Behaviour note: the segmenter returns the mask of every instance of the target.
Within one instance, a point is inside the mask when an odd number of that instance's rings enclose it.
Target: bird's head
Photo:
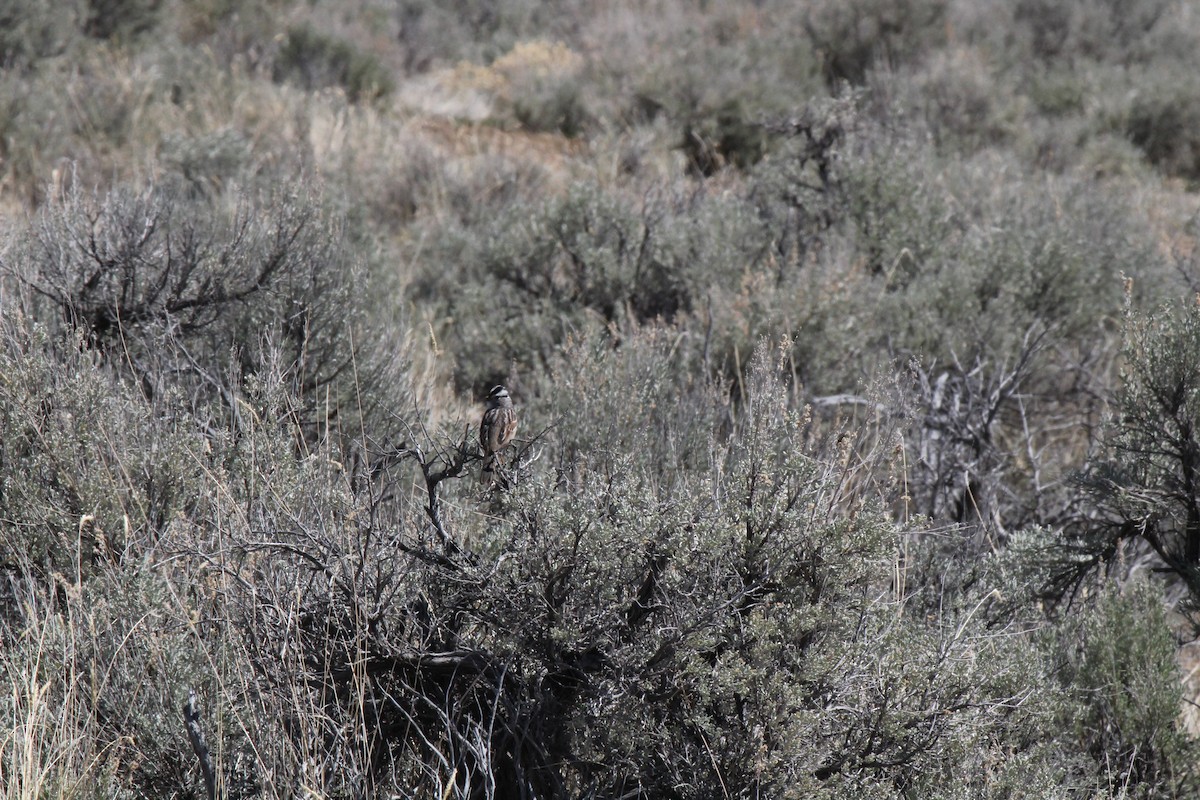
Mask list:
[[[487,401],[488,407],[499,407],[511,405],[511,400],[508,390],[502,385],[495,385],[490,392]]]

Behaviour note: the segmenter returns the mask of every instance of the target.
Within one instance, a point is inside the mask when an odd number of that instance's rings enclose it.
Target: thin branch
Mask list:
[[[186,728],[191,746],[199,761],[205,784],[208,800],[216,800],[217,796],[216,774],[211,759],[204,735],[199,723],[200,714],[197,708],[197,697],[194,689],[189,689],[188,698],[182,709]]]

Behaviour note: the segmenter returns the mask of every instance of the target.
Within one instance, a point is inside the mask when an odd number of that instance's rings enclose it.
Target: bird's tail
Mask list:
[[[489,485],[494,482],[495,472],[495,466],[498,460],[495,453],[486,456],[483,461],[480,474],[480,481],[481,485]]]

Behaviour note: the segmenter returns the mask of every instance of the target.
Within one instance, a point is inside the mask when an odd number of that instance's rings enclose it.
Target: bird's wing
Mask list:
[[[515,412],[511,409],[507,409],[507,413],[504,416],[502,434],[500,438],[500,447],[507,445],[514,438],[518,425],[518,421]]]

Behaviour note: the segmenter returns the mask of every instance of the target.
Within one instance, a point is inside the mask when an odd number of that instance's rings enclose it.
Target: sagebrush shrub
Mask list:
[[[829,85],[834,88],[844,80],[854,84],[862,83],[869,69],[877,63],[896,66],[918,59],[942,41],[945,34],[944,20],[948,4],[943,0],[906,0],[897,3],[879,2],[875,0],[856,0],[849,3],[827,2],[814,4],[807,12],[804,21],[804,28],[814,47],[823,56],[822,73]]]
[[[361,52],[350,43],[320,32],[307,24],[289,29],[285,42],[275,58],[273,75],[276,81],[292,81],[309,90],[337,86],[345,90],[351,102],[372,101],[387,96],[394,88],[394,81],[384,65],[370,54]]]
[[[1178,177],[1193,183],[1200,179],[1200,140],[1195,133],[1200,120],[1196,111],[1197,100],[1200,96],[1200,86],[1186,69],[1175,67],[1165,70],[1161,78],[1140,87],[1129,107],[1123,131],[1131,142],[1143,152],[1147,160],[1166,175]]]
[[[87,16],[82,30],[88,35],[100,39],[127,40],[152,30],[158,22],[163,0],[87,0]]]
[[[623,117],[631,123],[658,122],[669,126],[675,138],[671,144],[686,156],[689,168],[695,175],[710,176],[727,167],[745,169],[761,161],[779,141],[779,129],[822,93],[817,59],[812,43],[796,33],[795,9],[774,7],[747,14],[724,27],[719,19],[711,21],[717,41],[714,46],[696,47],[698,32],[693,28],[656,34],[667,39],[653,49],[660,50],[646,65],[621,80],[632,81],[625,96]]]
[[[82,0],[51,5],[40,0],[11,0],[0,12],[0,66],[20,71],[30,67],[40,59],[63,53],[78,33],[78,26],[85,12]]]
[[[1082,748],[1094,759],[1102,783],[1111,792],[1134,792],[1147,797],[1180,797],[1196,791],[1196,749],[1179,727],[1180,688],[1174,638],[1168,625],[1159,590],[1144,580],[1132,582],[1122,593],[1110,586],[1100,599],[1097,610],[1084,621],[1076,650],[1067,655],[1069,665],[1063,678],[1080,703],[1071,713],[1073,728]]]
[[[1116,0],[1070,0],[1066,3],[1049,0],[1021,0],[1013,6],[1013,21],[1017,40],[1024,40],[1035,58],[1048,62],[1077,59],[1081,57],[1127,63],[1156,58],[1155,43],[1164,40],[1163,31],[1182,22],[1166,0],[1137,0],[1133,2],[1120,2]]]
[[[454,249],[440,255],[414,286],[416,296],[439,302],[456,325],[445,333],[455,344],[460,382],[477,387],[496,377],[483,370],[501,369],[512,360],[523,365],[543,364],[573,330],[585,335],[598,327],[638,319],[671,318],[689,308],[691,301],[687,279],[663,263],[663,254],[673,260],[677,255],[659,245],[657,219],[643,216],[623,196],[584,184],[559,197],[528,207],[520,205],[509,209],[481,236],[447,242]]]
[[[91,196],[75,185],[44,208],[3,263],[5,274],[21,288],[22,302],[31,316],[56,331],[77,332],[85,345],[136,380],[150,397],[178,386],[189,392],[203,414],[237,413],[232,397],[245,377],[266,371],[276,351],[298,397],[308,398],[299,412],[311,421],[330,418],[328,404],[342,401],[339,386],[349,391],[356,354],[359,380],[367,383],[380,362],[354,349],[353,336],[364,310],[353,301],[364,285],[364,272],[345,246],[341,227],[300,187],[276,192],[261,206],[244,196],[230,209],[220,207],[221,197],[198,197],[169,184],[137,189],[126,187]]]
[[[1083,475],[1104,516],[1071,529],[1072,537],[1082,550],[1097,559],[1111,560],[1124,546],[1148,547],[1154,560],[1183,581],[1194,601],[1200,594],[1200,507],[1194,487],[1200,476],[1200,383],[1193,367],[1200,355],[1200,309],[1192,304],[1167,306],[1148,314],[1130,312],[1126,319],[1121,386],[1116,395],[1102,450]]]
[[[55,337],[28,323],[5,321],[0,348],[0,434],[5,445],[0,465],[0,491],[6,512],[6,533],[0,540],[0,559],[50,579],[57,573],[78,581],[95,573],[106,563],[140,558],[179,514],[189,514],[195,507],[205,442],[188,421],[185,403],[174,391],[151,405],[135,384],[98,364],[79,339]]]

